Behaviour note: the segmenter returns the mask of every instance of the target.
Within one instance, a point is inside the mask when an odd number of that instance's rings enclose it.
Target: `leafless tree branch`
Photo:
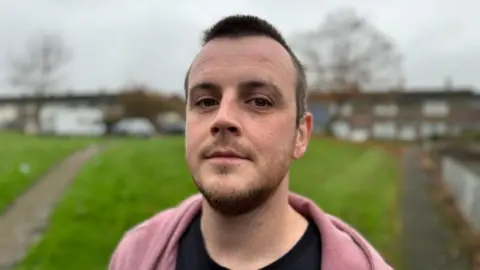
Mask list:
[[[323,23],[316,29],[297,34],[292,37],[293,48],[303,61],[309,73],[315,76],[311,87],[328,91],[349,91],[348,89],[368,90],[373,89],[389,89],[401,83],[402,73],[402,55],[396,49],[392,41],[365,19],[361,17],[352,9],[346,7],[328,15]]]
[[[59,72],[71,59],[71,55],[69,50],[63,42],[62,37],[55,35],[42,35],[33,39],[28,43],[24,52],[20,54],[10,56],[10,72],[9,81],[12,86],[23,88],[36,95],[43,95],[57,87],[60,82],[60,76]]]
[[[58,72],[70,61],[71,57],[70,52],[63,42],[62,37],[55,35],[41,35],[31,40],[27,45],[24,52],[15,55],[11,55],[9,60],[10,70],[9,83],[16,88],[21,88],[31,93],[35,96],[40,97],[46,95],[49,91],[53,91],[61,83],[62,75]],[[35,130],[40,130],[40,112],[43,106],[43,102],[39,100],[34,104],[30,104],[33,106],[32,119],[35,125]]]

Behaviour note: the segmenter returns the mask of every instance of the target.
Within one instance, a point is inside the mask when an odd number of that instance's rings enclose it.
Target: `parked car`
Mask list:
[[[185,123],[170,123],[168,124],[164,124],[162,127],[162,132],[163,134],[172,135],[184,135],[185,133]]]
[[[124,136],[146,137],[150,137],[154,136],[156,132],[155,128],[152,123],[148,120],[143,118],[129,118],[127,119],[123,119],[116,123],[113,129],[113,134]]]

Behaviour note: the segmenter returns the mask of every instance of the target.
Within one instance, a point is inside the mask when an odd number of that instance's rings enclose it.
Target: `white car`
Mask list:
[[[127,119],[123,119],[117,122],[113,130],[115,135],[116,134],[129,136],[148,137],[153,136],[156,132],[156,130],[152,123],[148,120],[143,118],[129,118]]]

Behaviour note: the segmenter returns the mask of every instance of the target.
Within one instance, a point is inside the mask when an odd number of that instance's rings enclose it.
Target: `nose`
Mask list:
[[[238,119],[238,112],[234,101],[230,101],[225,99],[223,99],[220,104],[218,108],[214,119],[210,129],[213,136],[224,135],[232,135],[236,136],[240,135],[240,125]]]

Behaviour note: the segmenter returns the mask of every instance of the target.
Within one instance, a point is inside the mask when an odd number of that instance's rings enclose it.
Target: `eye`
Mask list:
[[[203,107],[209,107],[218,105],[218,101],[214,99],[210,98],[206,98],[201,100],[196,103],[196,106]]]
[[[248,102],[252,104],[257,107],[264,107],[271,106],[272,104],[268,99],[264,98],[254,98],[248,101]]]
[[[201,100],[196,104],[202,107],[208,107],[217,105],[219,103],[214,99],[210,98],[206,98],[206,99]]]

